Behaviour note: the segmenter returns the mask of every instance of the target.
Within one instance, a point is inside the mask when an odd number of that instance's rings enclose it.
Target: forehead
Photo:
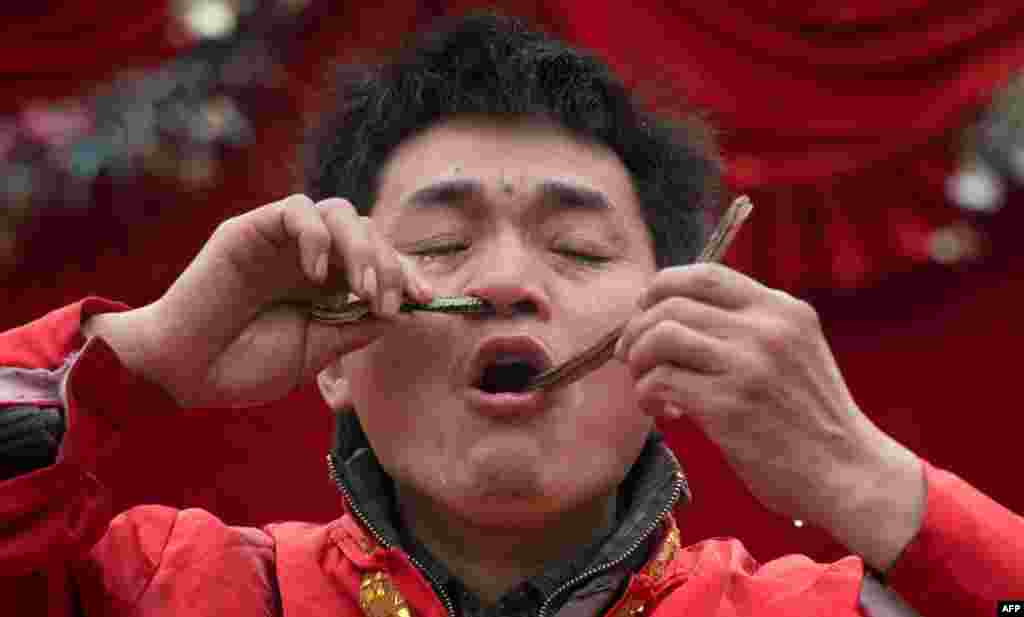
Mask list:
[[[616,154],[601,143],[586,142],[559,126],[535,118],[505,119],[472,116],[447,120],[430,127],[399,145],[381,170],[374,215],[386,216],[412,193],[439,181],[463,178],[477,179],[489,189],[497,190],[499,183],[526,192],[546,183],[562,183],[601,193],[610,205],[625,218],[640,220],[639,205],[630,175]]]

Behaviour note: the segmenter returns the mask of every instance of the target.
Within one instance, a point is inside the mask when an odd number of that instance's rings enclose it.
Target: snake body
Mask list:
[[[355,323],[367,318],[371,311],[371,303],[366,300],[345,301],[340,303],[335,301],[330,297],[326,297],[311,307],[310,314],[318,322],[330,325],[338,325]],[[470,296],[439,296],[427,303],[419,303],[406,300],[400,306],[400,312],[418,311],[452,313],[481,313],[490,310],[490,305],[482,299]]]
[[[604,364],[612,357],[614,347],[625,327],[623,323],[578,355],[533,377],[524,391],[568,385]],[[737,232],[752,210],[752,203],[748,197],[740,196],[734,201],[721,218],[696,262],[715,262],[721,259]],[[368,317],[371,311],[371,303],[361,299],[349,301],[349,292],[344,291],[325,296],[310,307],[310,316],[320,323],[342,325],[358,322]],[[401,312],[420,311],[469,314],[489,312],[494,309],[489,303],[479,298],[470,296],[447,296],[435,298],[426,304],[405,300],[400,307]]]

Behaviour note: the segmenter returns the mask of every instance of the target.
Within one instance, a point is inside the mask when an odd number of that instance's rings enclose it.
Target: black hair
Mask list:
[[[603,61],[510,17],[488,12],[475,12],[443,22],[410,42],[389,63],[342,67],[336,79],[337,97],[312,134],[306,169],[306,192],[314,201],[334,196],[348,198],[362,215],[368,215],[376,198],[380,171],[394,149],[405,140],[443,120],[462,115],[518,116],[539,117],[554,122],[586,141],[601,143],[617,154],[631,176],[645,222],[652,235],[657,268],[692,262],[705,240],[705,214],[715,203],[720,181],[720,165],[701,122],[692,115],[678,121],[643,110],[641,104]]]

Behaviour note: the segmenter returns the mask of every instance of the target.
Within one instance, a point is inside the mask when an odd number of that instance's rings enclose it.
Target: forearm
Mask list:
[[[172,389],[168,387],[166,376],[175,370],[174,358],[181,355],[173,351],[161,338],[163,329],[159,328],[159,318],[156,305],[148,305],[140,308],[122,312],[109,312],[97,314],[83,320],[81,330],[87,340],[96,337],[101,338],[116,354],[121,365],[130,372],[172,394]]]
[[[59,438],[59,456],[44,458],[43,465],[0,482],[0,569],[0,578],[42,568],[60,557],[74,558],[94,543],[110,519],[110,500],[97,472],[99,459],[116,454],[116,446],[124,430],[145,436],[148,419],[161,412],[177,410],[165,393],[121,361],[121,354],[114,351],[106,336],[91,341],[78,353],[84,341],[83,321],[103,325],[105,318],[94,322],[92,317],[111,316],[124,306],[95,298],[54,312],[23,327],[0,334],[0,413],[13,423],[23,416],[17,414],[33,405],[59,408],[64,430]],[[11,439],[26,439],[25,429],[40,429],[36,422],[11,431]],[[110,329],[114,340],[130,341],[128,329]],[[92,329],[93,335],[104,330],[104,326]]]
[[[867,565],[877,571],[884,573],[895,563],[905,548],[917,534],[923,522],[927,491],[927,486],[921,461],[914,453],[894,439],[879,431],[869,439],[872,444],[842,482],[846,488],[839,504],[833,509],[834,515],[825,525],[833,536],[853,553],[862,557]]]
[[[148,378],[153,371],[154,355],[147,341],[151,339],[153,329],[149,323],[151,310],[148,306],[143,308],[120,312],[112,312],[96,314],[83,320],[81,327],[83,335],[88,339],[99,336],[115,351],[122,364],[132,372]]]
[[[992,612],[998,600],[1016,598],[1024,588],[1024,518],[1006,508],[955,475],[922,461],[928,485],[927,503],[922,527],[887,574],[887,583],[923,614],[979,615]]]
[[[46,345],[45,335],[60,328],[39,327],[35,331],[36,336],[12,336],[30,332],[6,332],[0,339],[18,339],[26,350],[53,349],[69,354],[61,361],[57,354],[31,362],[32,351],[20,353],[14,345],[0,346],[6,366],[0,366],[0,530],[0,579],[12,580],[33,571],[45,570],[49,564],[72,559],[97,538],[109,518],[102,508],[107,501],[100,486],[88,470],[68,461],[57,465],[58,452],[65,438],[65,412],[60,385],[73,363],[72,344]],[[19,584],[17,597],[29,597],[23,589]]]

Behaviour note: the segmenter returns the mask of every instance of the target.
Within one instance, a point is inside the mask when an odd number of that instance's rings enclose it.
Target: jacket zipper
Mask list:
[[[327,460],[330,476],[345,498],[351,510],[381,546],[390,549],[396,548],[384,538],[357,506],[348,489],[338,472],[332,455],[328,453]],[[430,581],[435,590],[441,598],[446,608],[449,617],[455,617],[454,605],[446,590],[429,573],[423,565],[410,554],[406,554],[411,563]]]
[[[537,617],[547,617],[547,613],[555,598],[590,577],[615,567],[629,558],[648,538],[661,523],[664,517],[672,511],[681,495],[685,481],[682,475],[677,471],[674,476],[671,499],[636,541],[618,558],[589,569],[566,582],[546,598],[539,611]],[[351,510],[376,539],[379,544],[389,549],[394,548],[376,529],[358,508],[347,487],[339,475],[332,454],[327,454],[327,462],[330,476],[345,498]],[[412,555],[406,555],[409,559],[432,584],[435,590],[442,599],[449,617],[455,617],[453,604],[448,594],[443,588]],[[674,453],[669,449],[667,450],[679,469],[679,465]]]
[[[590,577],[617,566],[629,558],[648,538],[661,523],[665,516],[671,512],[681,495],[685,481],[681,474],[677,470],[674,474],[674,480],[672,490],[672,496],[670,500],[655,519],[653,523],[648,526],[641,535],[630,547],[627,551],[618,558],[587,570],[568,581],[553,592],[543,603],[536,617],[546,617],[555,598],[556,598],[567,590],[579,584]],[[678,461],[671,449],[667,449],[678,470],[679,466]]]

